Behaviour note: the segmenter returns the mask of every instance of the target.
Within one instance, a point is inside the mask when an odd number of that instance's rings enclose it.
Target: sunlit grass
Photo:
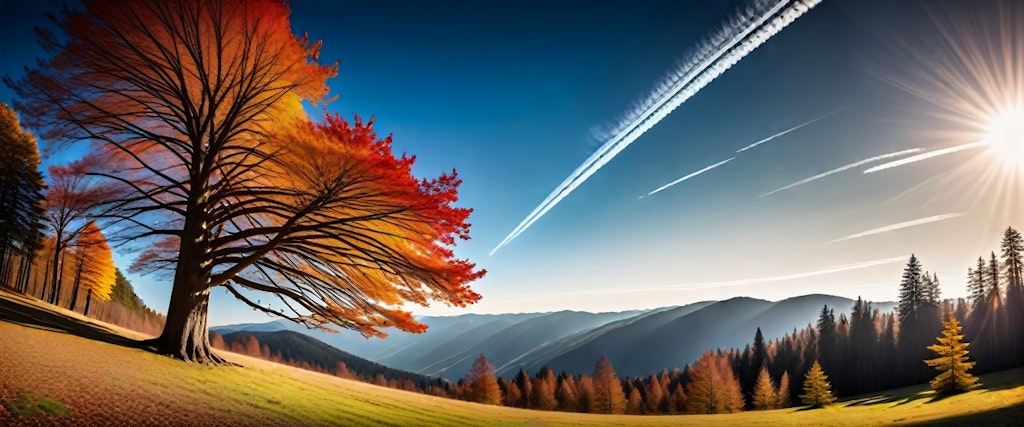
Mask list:
[[[0,343],[4,343],[0,358],[0,401],[6,406],[19,395],[49,396],[56,402],[62,402],[72,413],[66,417],[73,422],[144,423],[150,420],[185,423],[199,419],[216,424],[308,425],[585,425],[668,425],[673,424],[766,425],[849,425],[915,423],[940,420],[967,414],[984,414],[986,423],[1012,421],[1014,407],[1024,409],[1024,371],[1018,370],[982,376],[983,389],[948,397],[937,397],[922,386],[848,400],[821,409],[805,410],[801,407],[770,411],[707,416],[612,416],[536,411],[481,405],[390,389],[316,373],[230,353],[222,354],[242,367],[214,367],[184,363],[140,350],[126,348],[67,335],[0,322]]]

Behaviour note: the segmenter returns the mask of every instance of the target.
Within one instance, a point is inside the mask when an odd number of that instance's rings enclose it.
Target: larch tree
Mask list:
[[[944,327],[943,336],[938,337],[938,344],[931,345],[927,348],[938,354],[937,358],[925,360],[926,365],[936,368],[940,373],[930,383],[931,389],[941,393],[951,393],[967,391],[977,386],[978,379],[968,372],[976,363],[968,360],[968,343],[962,341],[964,337],[961,333],[961,326],[955,317],[951,317],[948,321],[943,323]]]
[[[501,403],[501,391],[494,375],[494,368],[485,355],[481,354],[473,363],[467,375],[466,380],[469,385],[470,391],[469,400],[480,403],[492,405],[497,405]]]
[[[112,201],[103,212],[120,237],[141,249],[134,270],[174,272],[166,326],[152,343],[158,352],[186,360],[217,363],[222,360],[210,352],[207,323],[210,290],[219,287],[256,310],[318,328],[330,323],[371,336],[384,336],[383,327],[419,333],[427,327],[399,307],[406,301],[426,306],[431,300],[462,307],[481,298],[467,285],[485,272],[453,254],[456,239],[468,239],[470,209],[455,206],[460,181],[454,172],[419,181],[410,171],[415,158],[391,153],[391,138],[378,139],[371,124],[329,116],[323,125],[305,119],[300,101],[322,102],[329,91],[325,81],[336,74],[336,67],[317,64],[320,43],[292,34],[287,3],[279,0],[172,0],[157,2],[84,0],[84,10],[67,10],[53,18],[63,37],[42,33],[41,42],[54,56],[29,71],[23,81],[4,80],[25,101],[17,106],[56,148],[75,143],[92,144],[102,161],[91,172],[128,192]],[[267,293],[281,303],[273,306],[254,296]]]
[[[687,383],[685,392],[687,412],[701,414],[729,413],[741,411],[745,405],[739,383],[726,356],[708,350],[690,369],[690,379]]]
[[[593,410],[592,412],[606,414],[621,414],[625,413],[626,407],[626,398],[621,382],[617,376],[611,363],[604,355],[596,362],[593,374],[593,388],[594,392],[591,403]]]
[[[89,222],[78,236],[74,245],[76,253],[76,276],[73,286],[73,292],[69,309],[74,311],[77,303],[79,290],[86,292],[86,303],[84,314],[88,315],[89,307],[93,298],[102,301],[110,301],[116,277],[116,269],[112,255],[111,249],[104,235],[95,222]]]
[[[790,386],[790,378],[787,370],[785,371],[780,379],[779,385],[778,387],[776,404],[775,409],[781,409],[791,407]]]
[[[44,183],[39,169],[40,157],[35,136],[23,129],[15,112],[5,103],[0,103],[0,283],[10,286],[10,277],[14,264],[14,256],[19,255],[21,262],[18,279],[15,284],[19,290],[24,291],[28,280],[28,272],[42,236],[44,215],[42,205]]]
[[[775,387],[766,366],[761,368],[752,395],[752,401],[754,409],[763,410],[776,409],[778,398],[778,391]]]
[[[812,365],[810,370],[806,373],[803,385],[804,393],[799,396],[802,400],[804,404],[811,405],[812,408],[824,406],[834,402],[835,398],[832,393],[827,378],[818,361],[815,361]]]

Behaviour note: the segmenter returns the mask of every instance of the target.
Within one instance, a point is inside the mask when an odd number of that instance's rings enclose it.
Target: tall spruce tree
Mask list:
[[[917,384],[927,379],[926,373],[920,363],[927,355],[926,346],[942,327],[938,317],[938,308],[934,305],[932,296],[939,292],[934,287],[932,278],[926,280],[920,263],[916,256],[912,254],[903,273],[900,290],[898,307],[899,325],[897,348],[897,374],[901,380],[899,385]]]
[[[929,383],[932,389],[941,393],[950,393],[967,391],[977,386],[978,379],[968,372],[976,363],[968,360],[968,343],[962,341],[964,337],[961,333],[961,326],[955,317],[951,317],[948,321],[943,323],[945,328],[942,332],[943,336],[938,338],[938,344],[931,345],[927,348],[938,354],[938,358],[923,360],[927,365],[935,368],[941,372]]]
[[[1024,263],[1021,258],[1024,253],[1024,239],[1019,232],[1009,226],[1004,232],[1001,244],[1002,260],[1002,272],[1006,287],[1006,295],[1003,315],[1010,335],[1006,337],[1007,359],[1003,366],[1010,367],[1024,364]]]
[[[834,310],[825,305],[820,313],[817,325],[817,356],[814,358],[820,361],[830,368],[835,366],[834,362],[837,355],[837,342],[836,323]]]
[[[863,393],[873,387],[874,374],[877,367],[878,354],[877,347],[877,332],[875,318],[871,308],[871,302],[863,301],[859,296],[851,311],[850,338],[850,345],[851,351],[847,352],[847,363],[845,368],[850,374],[848,379],[850,383],[848,387],[851,394]]]

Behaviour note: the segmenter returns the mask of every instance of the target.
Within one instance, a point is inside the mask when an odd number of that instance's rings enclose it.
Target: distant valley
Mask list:
[[[752,341],[758,326],[768,341],[815,322],[824,304],[834,309],[838,318],[841,313],[849,313],[855,301],[842,297],[814,294],[774,302],[743,297],[648,310],[611,313],[594,313],[567,311],[548,313],[480,314],[419,318],[431,327],[424,334],[409,334],[393,330],[387,339],[366,339],[356,332],[344,330],[336,334],[306,328],[288,321],[218,326],[210,329],[222,334],[240,331],[295,331],[311,336],[341,350],[386,366],[422,375],[455,381],[466,373],[476,357],[484,353],[494,365],[496,376],[511,378],[522,368],[532,373],[545,366],[552,368],[555,372],[586,373],[591,371],[596,360],[603,355],[608,357],[621,377],[643,376],[694,362],[704,351],[720,348],[741,348]],[[873,308],[885,313],[894,309],[895,302],[872,303]]]

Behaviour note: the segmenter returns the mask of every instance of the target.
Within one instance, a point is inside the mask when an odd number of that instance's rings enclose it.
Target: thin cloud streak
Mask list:
[[[748,54],[820,2],[822,0],[783,0],[779,1],[757,0],[750,6],[739,11],[725,22],[721,29],[715,32],[660,82],[647,98],[630,111],[609,134],[611,138],[607,141],[557,187],[504,239],[491,251],[490,255],[520,235],[534,223],[623,150],[704,87]]]
[[[722,161],[706,167],[669,183],[661,187],[646,194],[647,197],[652,195],[703,173],[718,167],[736,158],[734,157]],[[641,199],[646,196],[639,196]]]
[[[828,242],[832,243],[874,235],[930,223],[955,218],[966,215],[965,213],[952,213],[948,214],[944,214],[931,216],[889,225],[854,234]]]
[[[748,150],[782,136],[826,118],[851,108],[852,107],[845,107],[835,111],[802,124],[780,132],[756,142],[736,151],[737,154]]]
[[[975,142],[937,150],[928,152],[876,166],[868,169],[863,172],[865,174],[876,172],[928,159],[940,156],[983,146],[988,144],[985,142]]]
[[[799,279],[879,266],[900,262],[905,262],[907,258],[903,256],[891,257],[835,266],[817,270],[783,275],[744,279],[731,281],[698,283],[640,288],[632,287],[610,288],[582,291],[570,291],[546,293],[529,296],[509,301],[531,301],[566,296],[615,295],[637,293],[664,292],[670,291],[714,289],[726,287],[744,286]]]
[[[788,189],[795,187],[838,173],[867,164],[892,157],[897,157],[909,154],[920,152],[921,148],[914,148],[897,152],[876,156],[849,164],[790,184],[759,196],[763,198]]]

